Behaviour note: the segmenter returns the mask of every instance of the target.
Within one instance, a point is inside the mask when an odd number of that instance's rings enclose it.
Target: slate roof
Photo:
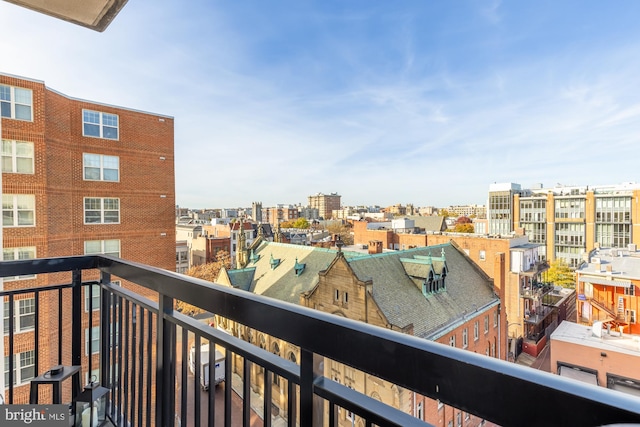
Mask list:
[[[250,285],[242,288],[252,292],[292,303],[299,304],[300,294],[312,289],[318,282],[318,273],[327,268],[336,256],[336,249],[330,249],[263,241],[254,249],[254,253],[261,257],[256,263],[250,262],[242,271],[254,268],[253,279]],[[298,264],[305,264],[305,268],[301,275],[296,276],[294,269],[297,260]],[[350,258],[366,255],[344,251],[345,257]],[[280,260],[279,265],[273,270],[270,262],[272,257]],[[238,284],[242,282],[238,279]]]
[[[372,255],[350,261],[350,265],[360,280],[373,279],[373,297],[387,318],[393,324],[403,328],[412,323],[415,336],[428,338],[438,333],[440,329],[485,306],[499,303],[499,298],[495,295],[490,279],[473,266],[471,260],[448,243],[440,245]],[[448,272],[445,281],[446,291],[436,293],[425,297],[406,273],[401,259],[416,256],[427,256],[431,253],[439,253],[444,249]]]
[[[495,295],[491,280],[479,269],[474,267],[471,260],[449,243],[440,245],[371,255],[344,251],[345,257],[358,278],[363,281],[373,280],[373,298],[389,321],[400,328],[413,324],[414,336],[435,340],[447,327],[482,308],[499,304],[499,298]],[[251,285],[243,288],[255,293],[298,304],[301,293],[311,290],[318,282],[318,273],[327,268],[336,256],[336,250],[263,241],[254,251],[261,256],[257,263],[251,263],[242,271],[255,268]],[[436,273],[441,273],[446,262],[447,272],[445,283],[446,290],[425,297],[410,275],[417,277],[425,272],[425,259],[432,255],[433,267]],[[300,276],[296,276],[294,269],[296,258],[299,264],[305,263],[305,270]],[[271,269],[270,258],[281,259],[277,268]],[[247,278],[238,273],[237,284]],[[442,249],[446,260],[442,260]]]

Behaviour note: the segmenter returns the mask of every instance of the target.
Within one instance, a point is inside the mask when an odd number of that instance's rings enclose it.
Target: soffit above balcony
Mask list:
[[[128,0],[5,0],[5,1],[39,12],[83,26],[100,32],[104,31],[111,22],[117,15]]]
[[[589,277],[582,276],[579,278],[579,282],[585,282],[593,284],[603,285],[617,287],[622,287],[627,288],[631,287],[631,282],[627,280],[613,280],[605,278]]]

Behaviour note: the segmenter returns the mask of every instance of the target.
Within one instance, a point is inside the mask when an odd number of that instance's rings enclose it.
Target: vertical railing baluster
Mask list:
[[[305,349],[301,349],[300,374],[300,425],[305,426],[313,426],[313,384],[314,378],[313,353]]]
[[[144,353],[144,340],[145,336],[144,331],[144,307],[140,306],[140,317],[138,322],[139,326],[139,337],[138,364],[139,368],[138,379],[138,405],[137,403],[138,411],[138,426],[142,427],[143,415],[143,385],[144,367],[143,363]]]
[[[157,325],[157,351],[156,374],[156,399],[166,399],[162,405],[156,405],[156,425],[163,427],[173,426],[175,422],[172,415],[175,411],[175,350],[170,347],[175,344],[175,325],[165,319],[165,314],[170,314],[173,310],[173,299],[160,293],[159,298],[159,311]]]
[[[195,334],[194,351],[194,362],[193,360],[194,376],[193,392],[194,394],[194,423],[195,427],[199,427],[201,423],[201,413],[200,390],[200,383],[204,380],[202,371],[201,370],[202,363],[201,356],[201,338],[199,334]]]
[[[34,294],[34,307],[35,313],[34,322],[35,320],[34,329],[34,347],[35,351],[34,357],[35,375],[38,375],[40,371],[39,368],[39,343],[40,331],[39,322],[40,292],[36,291]]]
[[[131,334],[131,366],[130,373],[131,381],[130,406],[131,404],[130,413],[130,425],[135,425],[136,411],[136,379],[137,357],[136,353],[137,349],[137,328],[138,306],[133,302],[131,311],[132,315]]]
[[[243,422],[243,426],[248,427],[250,424],[251,398],[251,378],[250,374],[251,370],[251,362],[245,358],[243,362]],[[265,390],[266,392],[266,385]]]
[[[123,309],[125,318],[124,321],[124,348],[123,352],[124,356],[124,371],[123,395],[124,399],[122,412],[126,426],[130,424],[129,413],[129,402],[130,398],[129,387],[129,361],[130,357],[129,346],[130,332],[129,334],[130,314],[130,303],[128,299],[125,299]]]
[[[275,374],[265,369],[264,374],[265,388],[264,390],[263,407],[264,427],[271,427],[271,414],[272,398],[273,380]]]
[[[232,388],[232,355],[231,351],[227,348],[225,352],[225,411],[224,415],[225,423],[225,427],[231,427],[231,410]]]
[[[148,335],[147,344],[147,363],[146,370],[147,374],[146,381],[146,427],[151,427],[151,422],[152,394],[153,361],[152,357],[153,333],[153,316],[150,311],[148,318],[148,326],[147,331]]]
[[[296,417],[295,410],[296,406],[295,383],[290,380],[287,380],[288,386],[287,409],[288,427],[294,427],[296,423]]]
[[[57,364],[62,366],[63,350],[63,343],[61,339],[61,335],[63,328],[63,313],[62,308],[64,307],[63,302],[63,289],[59,289],[58,292],[58,339],[58,359]],[[73,365],[73,360],[72,363]]]
[[[181,403],[180,407],[181,417],[181,425],[187,425],[187,417],[188,413],[187,409],[188,387],[187,389],[188,381],[188,356],[189,352],[188,345],[188,330],[182,326],[181,349],[181,396]]]
[[[14,306],[15,303],[13,294],[9,294],[9,324],[8,322],[9,329],[9,392],[8,403],[13,405],[14,383],[15,379],[14,374],[15,365],[14,342],[14,335],[15,325],[14,321],[15,317]]]
[[[117,300],[118,304],[117,310],[118,314],[118,346],[117,350],[118,356],[117,362],[118,378],[118,382],[117,417],[118,421],[117,425],[124,421],[123,406],[123,392],[122,394],[123,379],[125,372],[123,366],[123,345],[124,335],[122,331],[124,319],[123,320],[124,315],[123,311],[124,305],[124,299],[119,296]]]
[[[209,387],[208,410],[208,425],[211,426],[215,423],[215,403],[216,387],[215,383],[216,379],[216,358],[217,360],[215,343],[212,339],[209,343],[210,352],[209,353]]]
[[[82,354],[82,293],[81,270],[72,270],[72,341],[72,365],[76,365],[80,366],[82,362],[81,356]],[[78,395],[80,391],[77,386],[75,380],[73,383],[72,394],[74,397]],[[62,316],[62,312],[59,310],[59,316]],[[89,351],[89,360],[91,360],[91,354]],[[91,336],[89,336],[89,343],[91,343]],[[62,328],[58,333],[62,334]],[[62,336],[60,336],[60,342],[62,342]]]

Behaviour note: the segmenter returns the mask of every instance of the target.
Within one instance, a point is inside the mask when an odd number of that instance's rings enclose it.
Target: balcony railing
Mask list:
[[[245,378],[249,378],[252,363],[264,369],[265,402],[270,402],[273,375],[287,382],[290,398],[286,406],[288,424],[302,426],[323,425],[323,420],[333,427],[339,406],[365,420],[365,425],[397,426],[426,425],[422,421],[323,376],[322,361],[327,358],[503,426],[577,425],[592,426],[619,423],[640,423],[640,399],[607,389],[592,386],[536,370],[371,325],[151,267],[106,256],[75,257],[4,262],[0,264],[0,277],[30,274],[66,274],[71,282],[48,288],[1,292],[7,299],[16,298],[16,293],[31,292],[37,301],[32,346],[54,345],[54,359],[59,364],[83,365],[94,369],[92,339],[83,334],[83,327],[100,326],[99,353],[100,383],[110,389],[109,416],[115,425],[173,426],[177,423],[199,425],[201,417],[214,418],[216,393],[210,392],[206,415],[201,412],[199,388],[194,389],[193,414],[183,409],[188,407],[186,387],[178,387],[187,374],[188,338],[192,333],[196,344],[207,341],[226,349],[225,381],[231,383],[233,358],[242,358]],[[301,359],[294,363],[174,310],[175,300],[180,300],[298,346]],[[85,310],[81,289],[93,283],[100,285],[100,311]],[[244,381],[242,411],[245,426],[249,424],[250,402],[250,381]],[[57,307],[51,323],[55,331],[44,331],[40,325],[53,314],[41,312],[46,298]],[[224,410],[225,425],[231,425],[231,387],[225,387]],[[110,283],[115,277],[137,284],[139,293]],[[96,268],[101,272],[98,282],[82,281],[83,271],[89,277]],[[271,405],[264,405],[264,426],[271,426]],[[16,337],[10,331],[6,352],[14,354]],[[35,360],[36,375],[49,368],[44,360]],[[8,404],[14,404],[11,365]],[[535,399],[543,410],[531,411],[530,399]],[[82,340],[87,340],[88,351],[82,352]],[[64,333],[69,324],[71,333]],[[212,369],[209,380],[214,382]],[[214,362],[211,350],[210,363]]]

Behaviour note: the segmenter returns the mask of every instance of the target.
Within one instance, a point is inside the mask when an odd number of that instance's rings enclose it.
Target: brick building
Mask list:
[[[339,210],[341,207],[341,196],[336,193],[332,193],[328,195],[322,193],[318,193],[314,195],[308,196],[308,204],[310,208],[318,209],[319,215],[322,219],[327,220],[332,219],[333,215],[333,210]]]
[[[461,251],[449,243],[433,247],[381,253],[375,255],[262,241],[258,238],[250,249],[246,265],[240,270],[221,270],[217,283],[301,305],[466,350],[497,358],[500,352],[500,301],[493,291],[490,279]],[[346,385],[435,425],[446,425],[464,421],[464,426],[479,426],[483,421],[465,412],[402,389],[332,361],[325,361],[324,376]],[[217,324],[226,331],[289,360],[300,361],[299,349],[275,337],[271,337],[225,319],[218,319]],[[276,379],[273,384],[272,397],[275,406],[284,412],[288,401],[288,389],[284,380]],[[258,367],[251,366],[252,388],[262,394],[264,376]],[[337,416],[337,426],[361,425],[360,421],[342,409]],[[237,359],[233,368],[242,373],[241,359]]]
[[[104,253],[170,270],[176,269],[174,162],[174,118],[69,97],[46,87],[44,82],[0,73],[0,97],[2,150],[3,259],[7,260]],[[26,402],[30,378],[59,363],[51,345],[38,346],[38,366],[35,366],[35,349],[25,347],[24,343],[33,343],[35,311],[34,298],[27,293],[14,301],[16,310],[14,364],[14,402]],[[70,282],[70,275],[54,274],[4,279],[4,290],[21,289]],[[58,322],[58,301],[39,300],[40,335],[44,337],[48,322]],[[83,344],[83,355],[88,342],[96,339],[97,326],[85,324],[86,340]],[[8,300],[4,300],[5,333],[8,332]],[[9,359],[5,335],[5,375]],[[96,355],[92,364],[99,367]],[[87,311],[90,302],[85,298]],[[89,373],[83,368],[86,380]],[[94,300],[94,310],[99,306]]]

